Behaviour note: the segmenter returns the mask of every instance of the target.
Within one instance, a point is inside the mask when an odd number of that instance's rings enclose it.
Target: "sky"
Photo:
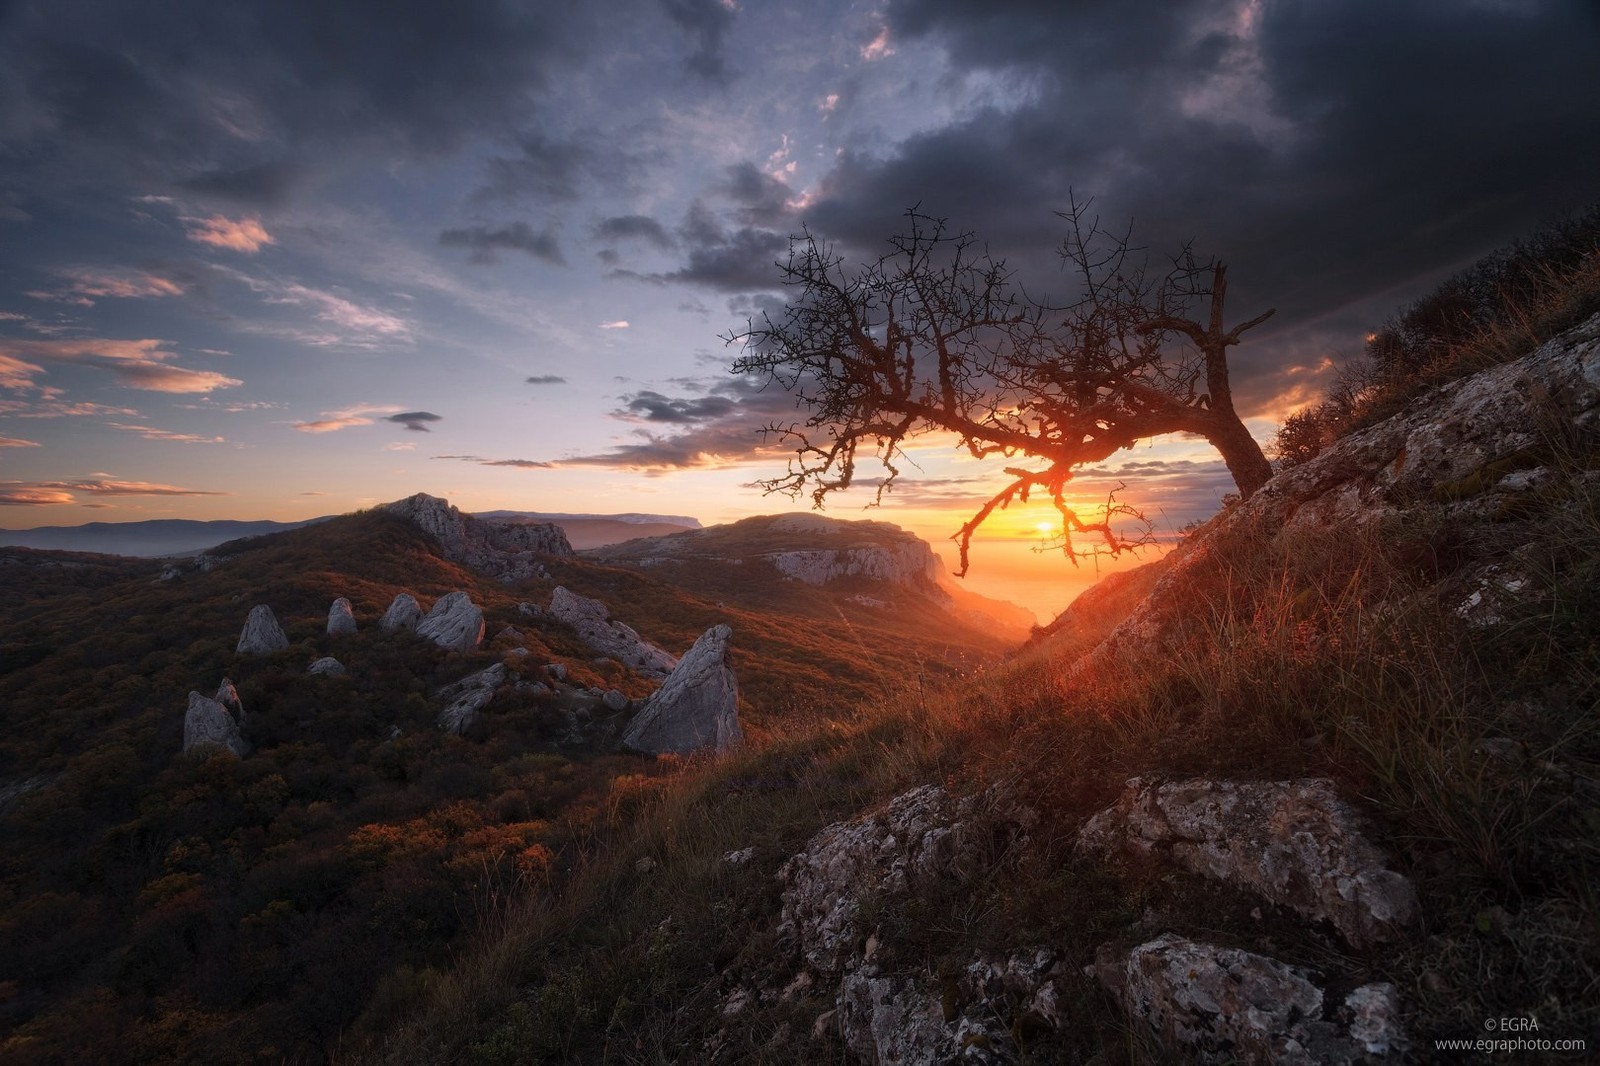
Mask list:
[[[167,518],[294,519],[347,511],[426,490],[466,509],[692,514],[707,524],[806,506],[755,487],[784,468],[760,426],[797,417],[792,397],[728,370],[739,350],[722,339],[785,301],[776,266],[803,225],[854,263],[879,256],[911,206],[975,233],[1039,293],[1069,290],[1056,258],[1068,196],[1085,197],[1155,255],[1185,242],[1229,262],[1229,310],[1278,313],[1232,352],[1235,401],[1264,445],[1285,414],[1312,400],[1388,315],[1479,255],[1600,194],[1600,8],[1589,0],[1368,0],[1361,2],[1018,0],[778,4],[744,0],[617,0],[603,4],[390,0],[169,0],[160,4],[0,0],[0,527]],[[1116,487],[1166,531],[1210,513],[1231,483],[1204,441],[1163,438],[1084,472],[1073,486],[1088,500]],[[858,492],[833,499],[827,514],[898,522],[941,546],[1004,475],[929,437],[883,507]],[[970,586],[1049,612],[1096,572],[1037,552],[1047,510],[1015,507],[975,546]]]

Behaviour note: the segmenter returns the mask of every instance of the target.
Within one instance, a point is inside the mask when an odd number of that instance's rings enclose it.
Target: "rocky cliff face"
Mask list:
[[[552,523],[481,520],[465,514],[445,500],[421,492],[408,498],[385,505],[381,509],[409,520],[438,541],[445,558],[508,582],[534,577],[549,578],[541,559],[546,556],[567,557],[574,554],[565,534],[560,527]]]

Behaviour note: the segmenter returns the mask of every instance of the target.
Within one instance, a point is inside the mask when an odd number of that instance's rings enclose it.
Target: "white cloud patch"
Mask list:
[[[626,320],[614,320],[599,324],[599,328],[603,330],[622,330],[629,329],[631,324]]]

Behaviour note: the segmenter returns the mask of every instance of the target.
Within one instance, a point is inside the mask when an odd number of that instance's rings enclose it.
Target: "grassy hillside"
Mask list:
[[[0,553],[0,583],[11,605],[0,625],[0,1055],[5,1062],[315,1062],[381,1034],[440,978],[467,941],[491,936],[506,920],[508,903],[585,867],[598,829],[681,769],[679,761],[610,754],[602,745],[570,745],[563,700],[505,691],[463,739],[438,732],[432,693],[469,672],[503,659],[514,679],[544,680],[543,663],[563,663],[570,682],[646,696],[655,684],[600,661],[563,626],[519,613],[520,601],[546,602],[556,582],[601,599],[646,637],[680,654],[712,623],[731,622],[747,732],[759,740],[849,716],[864,693],[950,676],[957,665],[1003,646],[933,614],[909,614],[896,623],[818,593],[794,614],[719,603],[641,574],[576,560],[556,564],[555,580],[503,585],[440,559],[428,538],[397,517],[370,512],[216,548],[217,566],[161,581],[162,564],[12,548]],[[410,590],[425,604],[460,587],[485,609],[489,639],[478,653],[448,654],[408,633],[386,638],[373,624],[398,591]],[[186,693],[211,694],[225,675],[238,684],[252,755],[180,754]],[[286,651],[255,659],[233,653],[242,622],[254,603],[270,604],[292,642]],[[339,595],[351,599],[362,630],[350,638],[325,635],[327,606]],[[343,678],[307,677],[306,665],[331,653],[350,669]],[[509,624],[522,634],[495,638]]]

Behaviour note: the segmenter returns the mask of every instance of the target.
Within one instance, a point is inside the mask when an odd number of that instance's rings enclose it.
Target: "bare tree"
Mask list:
[[[1220,453],[1244,498],[1271,477],[1270,464],[1234,409],[1225,355],[1245,331],[1270,318],[1270,310],[1228,330],[1223,323],[1227,271],[1221,261],[1200,261],[1186,244],[1164,272],[1154,275],[1126,232],[1108,233],[1089,212],[1090,202],[1074,202],[1061,216],[1068,224],[1060,255],[1082,288],[1076,302],[1055,306],[1030,298],[1001,259],[992,258],[971,233],[950,234],[944,220],[908,210],[908,226],[879,260],[853,271],[809,230],[792,239],[783,281],[799,293],[776,322],[770,315],[725,339],[744,345],[734,372],[759,374],[793,394],[811,413],[803,423],[766,425],[764,432],[795,447],[785,475],[761,482],[766,491],[810,492],[815,504],[856,481],[858,456],[875,457],[885,470],[877,498],[894,483],[905,443],[927,433],[947,431],[975,458],[1031,459],[1029,466],[1005,466],[1010,483],[986,502],[956,535],[965,575],[971,536],[995,509],[1042,489],[1063,517],[1064,548],[1075,557],[1071,533],[1098,534],[1113,553],[1129,546],[1111,526],[1116,508],[1108,505],[1096,521],[1084,521],[1063,499],[1075,470],[1156,435],[1185,432],[1205,437]],[[1193,304],[1209,301],[1207,322],[1188,317]]]

